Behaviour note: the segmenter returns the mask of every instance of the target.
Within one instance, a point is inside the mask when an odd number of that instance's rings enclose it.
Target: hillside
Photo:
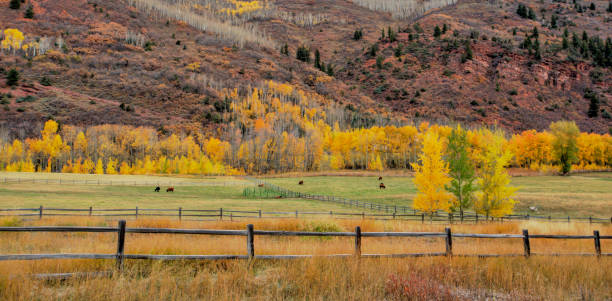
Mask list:
[[[323,100],[322,105],[333,106],[345,126],[412,123],[422,121],[498,124],[512,131],[546,128],[550,122],[562,118],[575,120],[583,131],[609,132],[610,123],[612,84],[610,68],[611,47],[608,39],[612,34],[607,1],[593,1],[595,10],[589,9],[591,2],[578,4],[546,1],[528,4],[535,13],[534,20],[517,15],[518,2],[428,1],[397,10],[383,5],[371,6],[369,1],[294,0],[288,1],[181,1],[159,0],[104,1],[84,0],[32,0],[13,10],[6,1],[0,1],[0,29],[16,28],[26,36],[23,44],[33,45],[27,50],[4,49],[0,57],[0,71],[4,74],[15,67],[20,73],[19,83],[12,87],[1,81],[2,107],[0,121],[6,135],[24,138],[38,133],[44,120],[52,118],[62,122],[81,126],[114,123],[151,126],[165,132],[205,132],[224,127],[228,106],[227,92],[236,88],[240,95],[268,81],[290,84]],[[319,50],[322,63],[333,66],[329,77],[313,66],[315,49]],[[309,64],[296,59],[296,50],[303,45],[310,49]],[[520,49],[526,35],[539,42],[539,52],[533,45]],[[565,27],[569,32],[569,46],[563,50],[562,41]],[[594,97],[599,106],[589,115],[589,106]],[[435,25],[448,30],[434,38]],[[34,14],[32,19],[24,17],[29,4]],[[556,28],[551,24],[552,14],[557,15]],[[444,7],[424,12],[422,7]],[[363,34],[361,39],[354,39],[357,29]],[[287,44],[287,56],[278,50]],[[572,41],[572,33],[576,33],[580,39]],[[468,47],[473,54],[467,59]]]

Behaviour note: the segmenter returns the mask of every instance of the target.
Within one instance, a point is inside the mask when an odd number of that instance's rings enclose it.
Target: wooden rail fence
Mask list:
[[[95,254],[91,253],[79,254],[70,253],[50,254],[18,254],[0,255],[1,261],[14,260],[69,259],[114,259],[119,270],[123,268],[125,259],[170,260],[204,260],[257,259],[293,259],[319,257],[344,257],[373,258],[392,257],[396,258],[433,256],[462,257],[514,257],[523,256],[527,258],[534,255],[549,256],[612,256],[612,253],[603,253],[601,247],[601,239],[612,239],[612,236],[601,235],[597,229],[592,235],[564,235],[530,234],[526,228],[521,234],[474,234],[452,233],[450,228],[446,228],[444,232],[362,232],[360,226],[356,227],[354,232],[316,232],[255,230],[251,223],[243,230],[180,229],[164,228],[126,228],[126,220],[120,220],[117,227],[73,227],[53,226],[31,227],[0,227],[0,232],[56,232],[117,233],[117,248],[115,254]],[[145,254],[124,254],[126,233],[135,234],[170,234],[246,236],[246,254],[220,255],[167,255]],[[354,237],[354,252],[350,254],[310,255],[256,255],[254,241],[256,236],[283,236]],[[363,237],[434,237],[443,238],[445,243],[445,252],[389,254],[361,254],[362,241]],[[454,238],[505,239],[523,239],[523,252],[514,254],[459,254],[453,253],[453,242]],[[593,253],[533,253],[529,241],[534,239],[593,239],[595,248]]]
[[[234,210],[226,208],[212,209],[185,209],[181,207],[168,209],[154,208],[92,208],[59,208],[39,206],[38,208],[0,208],[0,216],[8,216],[37,217],[41,219],[45,216],[69,216],[116,217],[131,217],[135,218],[142,217],[175,217],[180,220],[187,219],[198,220],[202,218],[224,220],[230,220],[248,218],[283,218],[320,217],[389,220],[409,220],[425,222],[433,222],[456,223],[471,222],[476,223],[489,221],[485,218],[475,214],[464,214],[464,219],[460,219],[457,214],[441,214],[437,213],[432,216],[420,212],[403,214],[394,212],[390,213],[355,212],[323,211],[272,211],[252,210]],[[514,215],[503,217],[495,220],[502,222],[507,221],[523,221],[532,220],[554,222],[567,222],[612,223],[612,218],[578,217],[549,217],[544,218],[527,215]]]

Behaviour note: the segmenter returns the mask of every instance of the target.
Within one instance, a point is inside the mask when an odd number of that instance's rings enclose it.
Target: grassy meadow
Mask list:
[[[513,177],[511,185],[518,187],[516,198],[519,202],[514,212],[543,215],[550,215],[558,217],[569,216],[587,217],[591,215],[595,217],[612,217],[612,173],[586,173],[572,175],[567,177],[553,176],[527,176]],[[393,205],[411,206],[412,200],[416,194],[416,189],[411,177],[382,176],[386,189],[379,189],[378,176],[348,176],[282,177],[266,177],[265,181],[299,192],[327,195]],[[529,210],[530,205],[539,208],[537,213]],[[298,185],[299,180],[304,180],[304,185]]]
[[[94,175],[47,174],[29,174],[36,176],[39,182],[3,183],[2,178],[8,173],[0,173],[0,208],[37,208],[41,205],[46,207],[63,208],[87,208],[91,206],[95,208],[148,208],[175,209],[181,207],[185,209],[213,209],[254,210],[261,209],[265,211],[312,211],[347,210],[341,206],[324,202],[300,199],[277,199],[273,197],[267,198],[247,198],[243,196],[243,188],[253,186],[250,182],[232,177],[181,178],[177,177],[134,176]],[[158,183],[164,183],[169,181],[173,183],[190,182],[215,184],[220,186],[174,186],[176,192],[170,193],[165,192],[166,186],[162,186],[162,192],[153,192],[156,185],[144,185],[148,183]],[[98,179],[106,183],[112,179],[122,185],[71,184],[72,180],[82,181],[84,177],[91,181]],[[61,176],[65,184],[52,183],[47,185],[44,181],[46,175],[51,179],[57,179]],[[19,175],[26,179],[33,179],[27,175]],[[15,174],[8,174],[12,180]]]
[[[343,259],[321,258],[292,260],[218,261],[157,261],[127,260],[124,272],[107,276],[74,278],[66,280],[40,280],[28,275],[40,273],[114,271],[114,260],[76,260],[0,261],[0,300],[52,300],[63,299],[86,300],[147,300],[151,298],[167,300],[424,300],[531,300],[536,299],[559,300],[605,300],[612,297],[611,281],[612,257],[559,257],[533,256],[528,259],[521,256],[504,258],[423,258]],[[329,231],[352,231],[357,224],[365,231],[443,231],[444,225],[414,223],[401,221],[343,220],[322,219],[314,220],[281,219],[232,222],[195,222],[160,219],[140,219],[128,222],[128,227],[151,227],[245,229],[247,223],[253,223],[256,229],[279,230],[308,230],[325,228]],[[116,247],[116,234],[104,233],[1,233],[0,238],[0,254],[31,253],[113,253]],[[245,254],[245,237],[148,234],[128,234],[126,238],[126,254]],[[255,236],[255,254],[349,254],[353,252],[353,238],[266,237]],[[452,225],[454,233],[519,233],[525,227],[532,233],[577,234],[591,234],[593,229],[599,229],[604,236],[612,232],[612,225],[567,224],[531,222]],[[387,254],[409,252],[444,252],[444,241],[440,238],[363,238],[362,247],[363,254]],[[454,238],[454,254],[522,254],[522,239],[470,239]],[[593,241],[532,239],[532,253],[593,253]],[[115,226],[117,221],[97,218],[45,218],[40,221],[20,221],[14,218],[0,218],[0,225],[68,225]],[[612,250],[611,241],[602,241],[604,253]]]

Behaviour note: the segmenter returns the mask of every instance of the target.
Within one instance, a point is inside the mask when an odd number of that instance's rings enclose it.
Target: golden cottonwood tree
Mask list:
[[[476,212],[488,216],[501,217],[512,213],[516,201],[512,198],[517,188],[509,186],[510,182],[510,177],[506,169],[513,157],[512,153],[504,149],[505,140],[501,131],[482,130],[482,134],[487,138],[488,143],[484,145],[483,153],[480,156],[480,169],[478,182],[480,191],[476,193],[476,200],[474,204],[474,208]]]
[[[442,158],[443,152],[443,141],[435,131],[429,131],[424,135],[422,152],[419,156],[419,160],[420,164],[414,164],[412,165],[416,172],[413,180],[418,191],[413,206],[416,209],[427,213],[433,215],[436,211],[441,210],[449,212],[452,204],[452,195],[445,190],[445,186],[449,183],[451,179],[448,175],[449,170],[448,165]]]

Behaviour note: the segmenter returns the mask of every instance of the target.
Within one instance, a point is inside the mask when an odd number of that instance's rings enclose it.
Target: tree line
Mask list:
[[[237,90],[224,90],[222,118],[225,125],[216,132],[168,133],[159,129],[114,125],[103,125],[84,128],[60,124],[51,120],[47,122],[39,137],[22,140],[0,141],[0,169],[14,171],[38,171],[88,173],[173,173],[190,174],[211,173],[224,174],[245,173],[254,174],[345,169],[365,170],[412,169],[419,159],[427,132],[435,132],[445,141],[442,145],[445,151],[455,126],[422,123],[417,125],[380,124],[385,120],[368,119],[375,115],[355,111],[350,105],[343,106],[325,99],[318,94],[306,92],[289,85],[270,81],[264,85],[241,92]],[[531,130],[511,135],[502,132],[502,149],[511,153],[507,165],[537,170],[557,170],[567,174],[572,168],[592,170],[610,168],[612,164],[612,137],[608,134],[582,133],[572,122],[564,123],[561,130],[556,122],[546,131]],[[464,129],[469,148],[470,160],[476,160],[488,147],[489,135],[481,128]],[[324,76],[313,81],[327,81]]]

